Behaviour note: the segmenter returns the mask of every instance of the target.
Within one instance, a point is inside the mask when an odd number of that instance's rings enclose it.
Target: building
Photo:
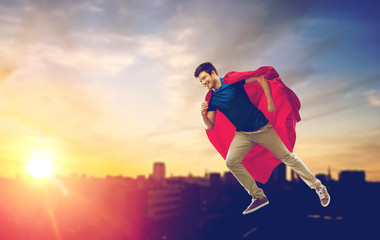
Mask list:
[[[348,185],[357,184],[361,184],[365,183],[365,172],[360,170],[348,170],[344,171],[341,171],[339,174],[339,182],[343,184],[350,184]]]
[[[142,188],[146,186],[147,184],[147,180],[145,176],[143,175],[138,175],[136,179],[136,183],[138,188]]]
[[[211,185],[216,186],[221,185],[222,181],[221,180],[221,174],[219,173],[210,173],[209,176],[209,180]]]
[[[148,190],[147,201],[147,217],[153,221],[169,219],[179,217],[183,215],[182,196],[182,189],[178,187],[168,187],[164,188],[157,188]]]
[[[326,184],[328,181],[328,175],[324,174],[316,174],[318,175],[314,176],[322,182],[322,184]]]
[[[165,163],[161,162],[155,162],[153,166],[153,171],[152,178],[156,181],[161,181],[165,179],[166,172],[165,169]]]

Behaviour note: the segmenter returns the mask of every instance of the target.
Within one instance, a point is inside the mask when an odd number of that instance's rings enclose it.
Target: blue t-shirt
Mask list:
[[[229,84],[223,83],[223,78],[220,78],[222,84],[218,90],[214,91],[210,99],[209,104],[208,111],[215,111],[216,109],[222,112],[236,128],[236,131],[252,132],[257,130],[264,126],[269,122],[266,118],[264,114],[252,103],[247,94],[244,88],[245,80],[240,81],[233,84]]]

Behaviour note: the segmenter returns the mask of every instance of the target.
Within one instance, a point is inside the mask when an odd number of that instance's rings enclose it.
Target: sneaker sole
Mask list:
[[[329,194],[328,197],[329,195],[328,200],[328,202],[324,205],[322,204],[323,207],[327,207],[329,205],[331,198]]]
[[[257,207],[247,211],[244,211],[243,214],[244,215],[251,213],[269,204],[269,200],[268,202],[264,203],[261,205]]]

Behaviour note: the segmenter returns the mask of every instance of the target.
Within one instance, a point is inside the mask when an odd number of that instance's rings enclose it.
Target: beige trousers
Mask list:
[[[316,178],[302,161],[302,160],[288,150],[274,129],[271,123],[269,123],[257,131],[251,132],[244,132],[236,131],[235,136],[231,143],[226,160],[226,165],[240,183],[253,198],[263,198],[265,195],[262,189],[258,187],[255,181],[242,164],[242,162],[247,153],[258,143],[267,149],[275,156],[296,172],[299,176],[310,188],[315,189],[321,186],[321,182]]]

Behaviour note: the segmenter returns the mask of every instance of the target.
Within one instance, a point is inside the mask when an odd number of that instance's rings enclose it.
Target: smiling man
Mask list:
[[[316,190],[321,202],[322,206],[326,207],[330,201],[330,197],[325,186],[315,177],[300,159],[289,150],[293,149],[295,141],[295,123],[300,120],[298,112],[299,108],[299,101],[295,94],[283,84],[277,72],[271,67],[262,67],[254,71],[241,73],[235,72],[229,72],[224,78],[220,78],[215,67],[207,61],[196,68],[194,75],[204,87],[209,89],[206,99],[201,106],[202,121],[211,142],[226,160],[226,165],[240,183],[252,197],[252,202],[242,214],[248,214],[268,204],[268,200],[262,189],[258,187],[255,180],[265,183],[268,179],[275,166],[282,162],[294,170],[309,187]],[[281,132],[281,137],[286,140],[286,146],[276,131]],[[272,99],[272,90],[276,97]]]

